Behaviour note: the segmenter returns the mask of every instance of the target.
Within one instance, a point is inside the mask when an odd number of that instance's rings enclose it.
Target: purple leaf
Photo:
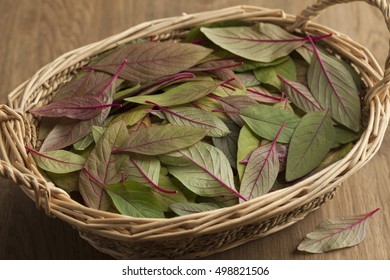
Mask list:
[[[320,111],[324,110],[321,107],[312,95],[308,88],[306,86],[296,82],[290,81],[279,75],[278,74],[278,78],[282,81],[284,91],[288,97],[295,105],[301,109],[306,112],[311,112]]]
[[[107,72],[112,74],[116,73],[118,67],[125,58],[128,62],[119,76],[124,79],[134,82],[142,82],[159,78],[164,76],[171,75],[189,69],[213,51],[212,50],[196,45],[184,43],[164,42],[144,42],[140,43],[135,43],[127,45],[114,52],[103,59],[97,65],[91,66],[91,68]]]
[[[223,108],[227,113],[227,114],[238,126],[242,127],[244,123],[242,119],[238,114],[239,110],[244,109],[252,105],[257,105],[258,103],[254,100],[245,95],[242,95],[238,96],[230,96],[222,98],[217,99],[221,104]]]
[[[216,60],[211,60],[200,64],[196,66],[189,69],[188,71],[196,72],[203,71],[209,71],[226,69],[234,67],[242,64],[241,62],[237,62],[233,60],[229,59],[220,59]]]
[[[366,214],[346,217],[340,217],[327,220],[321,223],[319,227],[314,231],[306,235],[306,238],[298,245],[298,250],[313,253],[321,253],[337,249],[355,246],[360,243],[365,239],[369,220],[374,214],[380,210],[379,208]]]
[[[31,109],[28,111],[37,116],[52,117],[65,117],[73,119],[84,120],[90,119],[94,117],[100,113],[104,108],[116,106],[121,106],[118,104],[103,104],[100,98],[90,97],[76,97],[62,99],[56,102],[50,103],[44,106],[36,108]]]
[[[156,155],[163,154],[182,149],[192,145],[200,141],[207,134],[206,130],[198,128],[175,125],[165,125],[161,126],[154,126],[147,128],[140,129],[131,133],[124,144],[120,148],[115,150],[114,152],[132,152],[147,155]]]

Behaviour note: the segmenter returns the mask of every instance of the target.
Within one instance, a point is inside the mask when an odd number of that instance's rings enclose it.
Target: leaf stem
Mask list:
[[[176,194],[179,192],[175,191],[167,190],[160,187],[152,181],[149,177],[141,168],[134,160],[129,157],[129,159],[131,162],[141,174],[148,182],[150,184],[156,189],[161,192],[169,194]]]
[[[118,70],[115,74],[111,79],[107,85],[103,88],[99,95],[99,97],[103,96],[108,87],[111,86],[112,83],[119,77],[120,73],[126,65],[128,61],[126,58],[125,58],[121,64]]]
[[[58,162],[66,164],[75,165],[81,166],[82,164],[60,160],[57,159],[46,155],[39,152],[27,146],[25,146],[25,149],[33,154],[37,155],[41,157],[45,158]]]
[[[250,92],[261,96],[267,98],[277,101],[283,101],[279,98],[275,97],[271,95],[266,94],[253,89],[247,88],[247,92],[248,91]]]

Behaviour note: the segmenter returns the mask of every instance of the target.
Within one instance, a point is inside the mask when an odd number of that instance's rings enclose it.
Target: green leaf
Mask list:
[[[253,100],[263,103],[274,103],[281,102],[282,99],[280,94],[271,93],[270,91],[263,87],[259,86],[252,86],[254,87],[247,88],[247,93],[246,95]]]
[[[128,137],[128,133],[124,122],[118,122],[108,127],[90,154],[85,163],[83,169],[80,173],[80,179],[79,186],[80,192],[84,200],[89,207],[106,211],[110,210],[112,205],[110,200],[104,188],[108,184],[118,183],[123,178],[123,172],[127,169],[128,163],[128,155],[122,154],[113,154],[111,151],[121,146]]]
[[[28,149],[32,154],[37,166],[46,171],[54,173],[61,174],[73,172],[82,169],[85,159],[79,155],[65,150],[55,150],[47,152],[38,152],[28,148]]]
[[[89,134],[75,143],[73,145],[74,148],[79,151],[83,151],[89,147],[94,141],[92,133]]]
[[[128,167],[126,171],[126,181],[132,181],[137,182],[145,186],[148,186],[153,189],[157,186],[158,187],[159,178],[161,167],[160,161],[154,156],[150,156],[131,154],[129,157],[129,163]]]
[[[127,139],[120,149],[117,149],[116,152],[131,152],[148,155],[156,155],[163,154],[182,149],[192,145],[198,142],[206,136],[207,131],[203,129],[192,127],[173,125],[165,125],[161,126],[154,126],[147,128],[143,128],[133,132],[129,135]]]
[[[79,171],[63,174],[53,173],[46,171],[47,174],[54,184],[68,193],[74,192],[79,190]]]
[[[313,253],[321,253],[342,248],[351,247],[360,243],[365,239],[369,220],[380,208],[365,214],[345,217],[341,217],[325,220],[327,221],[322,222],[316,230],[306,235],[306,238],[298,245],[298,250]]]
[[[240,187],[240,193],[249,200],[260,196],[268,193],[274,184],[278,175],[279,169],[279,161],[278,154],[275,148],[275,142],[257,148],[251,155],[242,178],[242,181]]]
[[[184,104],[189,103],[207,95],[214,91],[218,86],[217,82],[211,81],[197,81],[193,82],[187,82],[178,86],[176,86],[163,93],[154,95],[142,96],[136,96],[124,99],[126,101],[136,103],[144,104],[148,104],[148,101],[156,103],[162,106],[171,106]]]
[[[360,138],[360,133],[357,133],[346,128],[338,126],[336,126],[334,127],[335,131],[335,140],[333,144],[332,148],[338,147],[344,144],[349,143],[355,141]]]
[[[177,151],[192,164],[187,166],[168,166],[169,173],[175,177],[189,189],[193,192],[201,196],[212,196],[230,195],[233,193],[237,195],[234,184],[233,172],[228,160],[221,150],[218,149],[211,145],[201,142],[182,150]]]
[[[281,57],[269,62],[263,62],[248,60],[243,59],[243,64],[238,66],[235,66],[233,69],[234,71],[239,72],[245,72],[250,71],[263,67],[265,67],[277,65],[282,63],[289,59],[289,57],[288,56],[284,56],[282,57]]]
[[[311,93],[308,88],[304,85],[293,81],[289,81],[285,78],[281,76],[278,76],[282,83],[283,84],[282,88],[289,99],[299,108],[305,112],[310,112],[321,111],[323,110]]]
[[[106,130],[108,128],[104,127],[98,126],[93,126],[92,129],[92,134],[94,142],[97,143]]]
[[[251,87],[255,86],[260,85],[260,82],[258,81],[253,73],[238,73],[237,76],[245,87]]]
[[[287,157],[286,176],[286,181],[292,181],[305,175],[316,168],[321,162],[329,151],[333,144],[335,136],[333,125],[328,112],[312,112],[304,116],[296,128],[291,140]]]
[[[282,63],[272,66],[265,67],[254,70],[254,74],[259,82],[269,85],[273,86],[279,90],[283,89],[282,88],[282,84],[278,76],[279,75],[285,78],[285,79],[295,81],[296,79],[296,74],[295,65],[292,59],[290,57]]]
[[[221,137],[225,136],[229,133],[229,129],[222,120],[221,120],[216,116],[206,111],[199,109],[186,106],[176,107],[168,109],[160,106],[160,110],[162,110],[170,124],[177,125],[190,126],[204,129],[208,130],[207,135],[213,137]]]
[[[214,115],[223,120],[225,119],[229,119],[229,117],[224,113],[218,112],[214,112],[212,111],[218,110],[216,111],[221,110],[223,109],[219,101],[208,96],[205,96],[191,103],[194,107],[201,109],[208,112],[212,112]]]
[[[195,44],[179,43],[170,41],[162,42],[151,42],[146,42],[136,43],[126,45],[104,58],[96,65],[91,68],[103,71],[113,74],[117,71],[118,67],[126,57],[127,63],[119,77],[134,82],[143,82],[169,75],[177,73],[190,68],[213,51]]]
[[[283,143],[289,143],[295,128],[298,124],[300,120],[296,115],[290,112],[276,108],[264,105],[255,105],[246,108],[242,110],[240,110],[240,114],[246,123],[252,130],[255,133],[259,136],[268,140],[273,141],[281,125],[285,122],[285,127],[278,138],[278,142]]]
[[[221,207],[214,203],[192,203],[188,202],[186,203],[175,203],[171,205],[170,206],[171,210],[175,213],[180,216],[198,213],[209,211],[221,208]]]
[[[215,44],[241,57],[256,61],[267,62],[273,61],[276,59],[287,55],[305,42],[302,38],[292,35],[277,25],[265,23],[261,23],[255,26],[241,27],[213,28],[201,28],[201,31]]]
[[[158,184],[162,189],[174,192],[177,192],[175,193],[166,193],[158,191],[153,192],[157,200],[157,204],[159,208],[163,210],[164,212],[168,212],[170,209],[170,205],[177,202],[187,202],[187,198],[186,198],[181,190],[169,176],[164,176],[160,171],[160,175],[159,179]]]
[[[217,87],[212,93],[217,96],[221,97],[236,96],[241,96],[246,94],[246,89],[247,88],[243,87],[241,89],[235,86],[231,85],[224,84],[222,85]]]
[[[256,105],[258,104],[256,101],[245,95],[243,96],[232,96],[221,98],[218,99],[221,104],[223,108],[223,109],[228,112],[226,113],[237,125],[241,127],[244,123],[240,116],[236,113],[238,113],[240,109],[243,109],[248,107],[252,105]]]
[[[115,123],[119,121],[123,121],[125,122],[127,126],[133,126],[147,115],[148,115],[148,110],[152,109],[154,107],[151,105],[140,105],[130,110],[120,114],[113,119],[111,123]]]
[[[349,143],[345,145],[344,146],[334,150],[332,150],[328,153],[324,159],[320,164],[317,169],[326,167],[335,162],[342,159],[352,150],[353,146],[353,144],[351,143]]]
[[[156,206],[157,201],[153,193],[150,188],[146,187],[139,183],[135,182],[128,181],[128,182],[106,185],[106,189],[116,208],[121,214],[134,217],[145,218],[164,218],[164,214],[160,208]]]
[[[338,59],[319,52],[313,42],[313,47],[315,51],[308,72],[308,81],[309,87],[313,95],[324,110],[330,110],[332,119],[357,132],[360,128],[361,111],[360,104],[359,93],[357,87],[351,74]]]
[[[260,146],[261,141],[256,135],[249,127],[248,125],[245,125],[241,128],[237,144],[238,148],[237,155],[237,169],[240,180],[241,181],[243,176],[246,165],[240,162],[243,160],[249,157],[249,156],[254,150]]]
[[[218,148],[225,154],[229,161],[231,166],[236,169],[237,153],[237,142],[238,140],[240,127],[235,124],[234,122],[230,121],[225,121],[228,127],[229,127],[230,133],[227,135],[223,137],[218,137],[220,138],[213,137],[212,139],[214,146]]]

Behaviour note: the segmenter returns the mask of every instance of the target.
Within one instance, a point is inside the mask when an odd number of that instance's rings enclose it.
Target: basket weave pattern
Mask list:
[[[239,6],[218,10],[157,20],[140,24],[121,33],[64,54],[40,70],[28,80],[9,94],[9,105],[0,105],[0,174],[20,185],[22,190],[36,203],[37,207],[45,209],[47,215],[60,218],[76,228],[84,238],[96,248],[117,258],[196,258],[205,256],[237,246],[251,240],[262,237],[282,229],[298,221],[333,197],[340,184],[370,160],[378,150],[383,139],[390,117],[390,60],[387,60],[384,73],[372,55],[367,49],[334,30],[310,21],[322,11],[333,4],[351,2],[350,0],[324,0],[304,10],[298,17],[286,14],[281,10],[273,10],[250,6]],[[80,67],[86,64],[97,54],[138,38],[148,38],[152,40],[180,40],[188,29],[196,25],[233,19],[274,23],[292,31],[304,32],[313,36],[319,36],[329,33],[335,34],[324,41],[328,48],[348,61],[357,69],[368,90],[364,97],[363,112],[364,132],[350,153],[343,159],[331,165],[319,172],[288,188],[273,192],[245,203],[222,209],[169,219],[146,219],[129,217],[88,208],[72,200],[67,193],[45,180],[38,170],[31,156],[26,153],[25,146],[39,147],[37,136],[40,121],[27,112],[31,107],[49,103],[59,86],[70,80]],[[381,10],[390,30],[390,10],[386,0],[364,0]]]

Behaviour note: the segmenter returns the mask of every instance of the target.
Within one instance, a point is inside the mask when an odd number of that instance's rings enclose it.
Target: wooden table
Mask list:
[[[7,94],[41,67],[65,52],[119,32],[138,23],[158,18],[178,15],[183,12],[190,13],[242,4],[257,5],[272,8],[280,8],[288,13],[297,14],[314,0],[277,0],[271,1],[217,0],[118,0],[114,1],[96,0],[0,0],[0,10],[2,14],[0,18],[0,102],[5,103]],[[390,230],[390,136],[388,131],[382,147],[374,159],[347,181],[332,200],[300,222],[282,231],[267,237],[209,257],[211,259],[390,259],[390,241],[388,237]],[[67,224],[58,219],[49,218],[12,183],[0,178],[0,259],[106,259],[110,257],[96,251],[86,242]],[[306,234],[314,229],[322,220],[332,217],[365,213],[379,207],[382,209],[372,219],[366,240],[358,246],[322,254],[304,254],[296,252],[296,247]],[[332,8],[325,12],[318,21],[348,35],[356,41],[362,43],[371,50],[383,66],[388,49],[388,33],[380,13],[365,3],[353,3]]]

